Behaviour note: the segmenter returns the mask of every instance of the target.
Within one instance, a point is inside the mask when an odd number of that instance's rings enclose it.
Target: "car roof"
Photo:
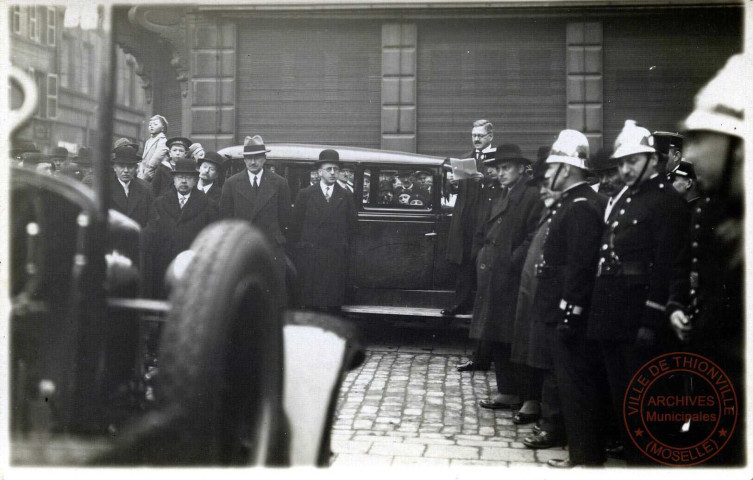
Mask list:
[[[385,150],[354,147],[287,143],[272,143],[266,144],[266,148],[271,151],[266,154],[268,160],[317,161],[321,151],[327,149],[333,149],[337,151],[342,162],[363,163],[376,163],[402,165],[441,165],[446,158],[435,156]],[[232,159],[243,158],[243,144],[220,149],[218,153]]]

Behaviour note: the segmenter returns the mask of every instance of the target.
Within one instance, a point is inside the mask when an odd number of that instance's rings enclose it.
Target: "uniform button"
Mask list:
[[[637,224],[637,220],[635,218],[632,222],[633,225]]]
[[[699,243],[694,241],[693,243],[692,241],[692,246],[693,248],[697,248],[699,247]]]
[[[697,263],[698,261],[698,259],[696,258],[692,258],[692,263]]]
[[[622,208],[619,212],[620,215],[624,214],[625,212],[624,208],[623,210]]]
[[[626,203],[631,203],[632,198],[630,197],[626,199]]]
[[[603,246],[602,244],[602,250],[607,250],[608,248],[608,244],[604,244]]]
[[[696,291],[695,289],[691,289],[690,292],[691,295],[695,295]]]
[[[502,223],[502,219],[501,218],[497,220],[498,225],[500,223]]]
[[[619,223],[618,221],[614,221],[612,225],[613,228],[616,228],[617,227]]]
[[[481,270],[485,270],[486,266],[485,264],[481,264],[480,267]]]
[[[700,225],[699,224],[695,224],[694,227],[696,229],[700,229]]]
[[[700,213],[698,214],[702,213],[702,209],[701,208],[697,208],[696,211],[696,213]]]
[[[659,188],[662,189],[664,188],[664,184],[662,182],[660,185],[659,183]]]
[[[550,218],[546,221],[549,223],[551,223],[552,219]]]

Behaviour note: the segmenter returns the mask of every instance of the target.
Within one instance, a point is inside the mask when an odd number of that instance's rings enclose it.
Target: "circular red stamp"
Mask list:
[[[697,354],[685,352],[673,352],[656,357],[642,366],[630,381],[623,403],[623,415],[628,434],[635,445],[643,454],[660,464],[675,466],[690,466],[706,462],[723,449],[732,436],[738,417],[738,403],[734,387],[725,373],[709,359]]]

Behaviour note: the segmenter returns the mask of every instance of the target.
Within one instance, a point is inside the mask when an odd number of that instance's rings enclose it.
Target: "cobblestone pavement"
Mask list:
[[[347,375],[340,392],[332,439],[332,467],[349,466],[408,466],[412,465],[445,466],[543,466],[549,458],[564,458],[568,455],[564,448],[533,450],[527,448],[520,442],[532,432],[533,424],[522,426],[513,425],[511,411],[492,411],[478,407],[479,400],[488,398],[497,389],[493,372],[458,373],[454,366],[468,358],[463,350],[376,346],[367,349],[367,357],[362,366]],[[619,466],[620,462],[610,461],[608,466]]]

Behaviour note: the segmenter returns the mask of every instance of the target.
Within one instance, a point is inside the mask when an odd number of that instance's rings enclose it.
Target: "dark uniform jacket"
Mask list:
[[[192,190],[189,198],[181,210],[177,192],[173,186],[167,193],[155,200],[155,209],[158,216],[149,224],[153,269],[153,278],[157,285],[161,285],[165,273],[170,263],[181,252],[189,249],[194,240],[205,227],[217,219],[217,214],[205,195],[197,189]]]
[[[289,226],[291,213],[290,191],[286,179],[268,170],[264,170],[257,192],[252,186],[246,169],[229,178],[223,186],[220,201],[220,217],[225,218],[234,218],[246,220],[262,231],[270,242],[274,245],[280,246],[286,243],[287,230]]]
[[[600,242],[602,235],[605,200],[585,182],[563,192],[557,203],[553,206],[549,222],[549,228],[536,269],[537,273],[538,283],[532,309],[533,321],[553,324],[566,322],[585,333],[586,321],[594,285]]]
[[[156,169],[150,185],[154,197],[158,198],[167,193],[174,186],[172,170],[164,164],[162,162]]]
[[[542,213],[543,205],[538,195],[538,189],[525,185],[525,178],[521,178],[506,194],[499,196],[492,205],[489,217],[477,230],[474,249],[479,252],[476,260],[477,282],[477,290],[471,326],[469,334],[471,338],[497,342],[512,342],[515,313],[521,272],[528,248]]]
[[[630,189],[624,193],[612,210],[601,240],[599,263],[588,325],[588,335],[597,340],[634,342],[639,327],[645,326],[660,331],[669,331],[669,323],[665,312],[672,285],[689,276],[689,239],[687,233],[689,210],[683,199],[662,175],[644,181],[637,189]]]
[[[129,185],[129,194],[127,198],[123,188],[114,173],[110,177],[110,186],[111,208],[112,208],[126,215],[135,221],[143,228],[148,224],[149,220],[155,216],[155,211],[153,206],[154,198],[149,188],[148,184],[137,178],[133,178]]]
[[[478,225],[485,220],[485,216],[479,220],[478,207],[484,195],[484,189],[487,184],[482,178],[477,179],[465,179],[458,181],[457,194],[449,229],[446,257],[447,261],[460,265],[471,260],[471,256],[473,245],[473,238]],[[482,161],[477,159],[477,170],[482,171]],[[475,156],[475,150],[469,153],[464,157],[469,158]]]
[[[349,246],[354,234],[357,218],[352,194],[336,183],[332,189],[330,201],[326,200],[319,182],[299,191],[295,203],[291,228],[291,240],[294,244],[294,254],[299,286],[298,301],[305,306],[338,306],[343,304],[347,277],[348,257]]]

